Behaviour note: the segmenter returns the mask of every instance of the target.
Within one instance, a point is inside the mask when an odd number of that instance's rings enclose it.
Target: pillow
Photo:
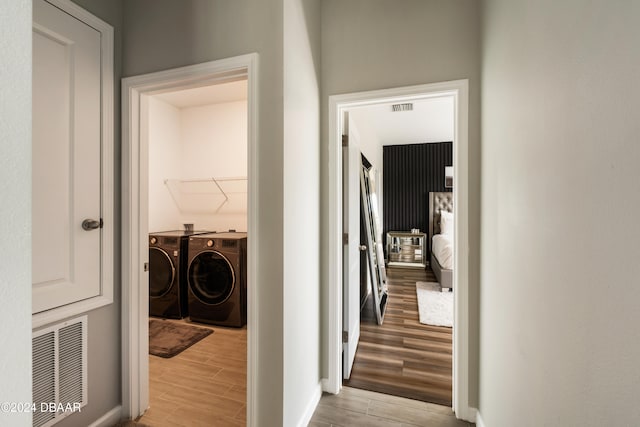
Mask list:
[[[453,213],[444,210],[440,212],[440,233],[445,234],[452,235],[454,231],[454,222]]]

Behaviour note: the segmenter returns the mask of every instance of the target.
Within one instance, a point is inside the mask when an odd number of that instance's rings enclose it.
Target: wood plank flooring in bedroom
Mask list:
[[[343,383],[348,386],[444,405],[451,406],[452,370],[452,328],[431,326],[420,324],[415,286],[416,281],[436,282],[435,277],[430,269],[396,268],[387,268],[389,295],[387,311],[382,325],[376,324],[370,296],[361,316],[361,334],[351,378]]]

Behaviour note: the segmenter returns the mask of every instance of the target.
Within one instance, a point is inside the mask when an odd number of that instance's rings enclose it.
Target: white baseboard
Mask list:
[[[93,423],[88,426],[90,427],[111,427],[121,421],[122,413],[122,406],[120,405],[115,407],[109,411]]]
[[[341,383],[337,384],[335,384],[331,381],[328,379],[323,379],[321,380],[322,388],[322,392],[331,393],[329,394],[334,394],[334,395],[339,393],[341,389]]]
[[[311,398],[308,403],[303,414],[301,419],[297,424],[298,427],[304,427],[308,426],[308,425],[311,420],[322,395],[322,387],[320,382],[315,388]]]
[[[455,413],[457,418],[466,421],[474,423],[476,422],[477,414],[477,409],[469,406],[467,406],[463,408],[458,408],[458,409]]]
[[[470,407],[468,412],[470,420],[468,421],[472,422],[476,422],[477,418],[478,411],[477,408],[471,407]]]
[[[478,411],[476,415],[476,427],[486,427],[486,426],[483,420],[479,411]]]

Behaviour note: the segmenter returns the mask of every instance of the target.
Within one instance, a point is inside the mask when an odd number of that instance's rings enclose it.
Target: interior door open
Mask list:
[[[361,155],[359,145],[359,138],[354,126],[350,123],[346,112],[344,120],[345,126],[343,135],[343,232],[345,237],[343,248],[343,378],[347,380],[350,376],[360,335],[360,181]]]

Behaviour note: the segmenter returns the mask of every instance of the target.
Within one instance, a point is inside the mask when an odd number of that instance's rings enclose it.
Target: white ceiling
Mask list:
[[[372,106],[354,108],[350,110],[350,118],[354,120],[359,130],[376,136],[380,145],[396,145],[420,143],[453,141],[454,129],[454,105],[452,96],[430,98],[413,102],[413,111],[392,112],[391,104],[383,104]]]
[[[247,80],[242,80],[233,82],[194,88],[155,95],[158,98],[178,108],[185,108],[245,100],[247,99]]]
[[[378,145],[396,145],[420,143],[453,141],[454,113],[453,96],[444,96],[413,101],[413,111],[392,112],[391,103],[350,109],[350,116],[355,122],[359,130],[364,134],[373,135]],[[185,108],[245,100],[247,99],[247,80],[238,81],[159,94],[156,97],[178,108]]]

